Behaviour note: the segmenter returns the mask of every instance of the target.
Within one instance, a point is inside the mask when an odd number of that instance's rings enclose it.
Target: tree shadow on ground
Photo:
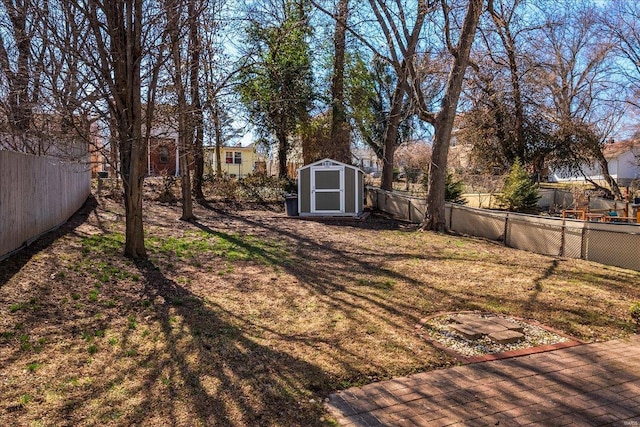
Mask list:
[[[260,344],[244,332],[241,327],[222,318],[222,313],[182,286],[164,276],[162,272],[150,262],[140,262],[137,266],[145,279],[144,293],[149,300],[154,302],[154,313],[160,325],[166,347],[163,352],[164,362],[147,374],[147,383],[150,388],[161,382],[169,369],[170,381],[184,383],[191,402],[191,409],[197,425],[320,425],[321,407],[309,402],[309,396],[304,395],[300,390],[308,390],[327,393],[330,381],[320,369],[312,364]],[[146,412],[157,410],[157,403],[149,399],[143,403],[137,416],[127,420],[133,424],[143,423]],[[170,391],[162,411],[171,411],[172,400],[176,398]]]
[[[415,301],[406,299],[402,292],[390,292],[394,286],[411,286],[416,289],[426,284],[384,266],[393,256],[372,252],[364,254],[357,248],[344,247],[343,243],[304,235],[288,229],[283,217],[255,218],[223,210],[219,215],[242,224],[243,236],[212,228],[206,224],[215,222],[214,218],[204,218],[193,223],[199,229],[219,238],[227,240],[250,253],[260,252],[262,248],[254,247],[246,235],[265,235],[278,240],[270,242],[274,247],[285,246],[288,253],[281,257],[266,253],[261,254],[271,264],[292,276],[300,288],[309,291],[309,298],[316,299],[325,312],[345,319],[364,336],[354,337],[354,343],[361,339],[367,340],[366,333],[374,334],[378,324],[385,324],[384,329],[391,328],[395,333],[386,337],[382,345],[391,349],[400,358],[413,360],[414,364],[424,363],[424,369],[435,367],[434,360],[439,360],[440,366],[451,364],[443,355],[420,363],[421,355],[415,352],[415,343],[403,339],[406,334],[411,334],[422,315],[416,308]],[[247,326],[265,331],[287,341],[295,341],[312,348],[322,348],[328,346],[336,366],[340,366],[346,374],[343,378],[343,384],[358,383],[368,378],[388,375],[388,369],[380,359],[373,358],[364,363],[362,359],[367,354],[332,341],[331,333],[320,333],[316,335],[289,335],[263,324],[248,324]],[[383,220],[375,220],[375,229],[404,231],[404,224]],[[371,224],[355,226],[351,224],[344,228],[369,228]],[[296,222],[304,227],[306,223]],[[380,356],[385,353],[379,349]],[[246,322],[246,318],[237,320]]]
[[[473,301],[444,287],[430,285],[428,276],[418,281],[412,273],[404,274],[386,266],[389,262],[408,260],[424,262],[449,260],[450,255],[438,252],[410,253],[401,252],[381,254],[372,252],[362,253],[361,249],[346,247],[339,242],[321,239],[312,239],[287,227],[287,221],[298,221],[282,217],[266,219],[249,217],[219,208],[216,213],[239,222],[249,230],[264,230],[278,234],[294,254],[291,260],[275,260],[281,268],[296,277],[301,284],[328,298],[335,309],[344,312],[347,317],[353,318],[351,311],[365,310],[391,325],[398,327],[400,322],[411,325],[417,321],[422,313],[416,311],[415,302],[391,297],[382,288],[396,281],[401,281],[409,285],[422,287],[437,301],[439,306],[447,306],[447,311],[474,310],[491,311],[492,296],[475,296]],[[505,288],[505,295],[496,295],[498,305],[521,317],[529,317],[529,312],[534,308],[545,314],[535,320],[543,322],[551,321],[559,328],[565,328],[567,333],[589,338],[578,331],[572,323],[581,321],[573,316],[581,316],[587,323],[597,327],[611,327],[629,330],[631,324],[606,315],[599,309],[588,305],[576,309],[551,306],[539,300],[544,293],[544,281],[554,276],[565,276],[568,281],[582,278],[582,271],[572,272],[561,266],[561,260],[553,259],[533,271],[538,276],[532,277],[531,287],[522,293],[514,293]],[[363,228],[381,230],[412,231],[401,223],[381,219],[366,223],[325,223],[325,225],[344,229]],[[616,283],[614,276],[603,272],[587,279],[597,279],[597,286],[608,292],[619,293],[626,290],[624,285]],[[455,259],[463,265],[475,265],[479,262],[505,267],[513,268],[510,262],[499,258],[479,260],[468,257]],[[195,225],[208,232],[216,232],[200,223]],[[572,320],[563,322],[563,312]],[[332,265],[333,269],[321,268],[325,265]]]

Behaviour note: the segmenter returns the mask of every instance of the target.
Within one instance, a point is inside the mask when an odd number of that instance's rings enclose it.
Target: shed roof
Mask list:
[[[336,166],[342,166],[357,170],[362,172],[361,169],[355,166],[351,165],[328,158],[323,159],[306,165],[299,168],[298,171],[315,166],[324,165],[328,162],[329,162]]]

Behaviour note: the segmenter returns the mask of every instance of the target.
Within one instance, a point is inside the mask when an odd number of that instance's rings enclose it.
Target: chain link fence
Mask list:
[[[640,271],[640,224],[590,222],[550,217],[546,217],[473,208],[448,203],[445,210],[448,230],[458,233],[503,242],[506,246],[546,255],[589,260],[601,263]],[[422,221],[426,208],[425,200],[368,187],[366,193],[367,207],[387,213],[395,218],[417,223]]]

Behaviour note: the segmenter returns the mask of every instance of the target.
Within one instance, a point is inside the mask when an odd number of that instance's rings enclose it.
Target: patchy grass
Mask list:
[[[0,265],[0,425],[230,425],[287,425],[296,426],[333,425],[321,404],[331,391],[377,380],[453,365],[452,359],[426,343],[413,327],[421,318],[446,311],[480,310],[533,319],[587,341],[611,339],[633,333],[636,326],[629,307],[640,298],[640,273],[577,260],[561,259],[517,251],[477,239],[417,232],[410,226],[373,217],[363,224],[328,224],[295,220],[268,209],[197,208],[197,223],[179,222],[179,208],[150,203],[145,206],[147,262],[135,262],[121,256],[124,239],[123,208],[105,199],[101,205],[78,215],[66,226]]]

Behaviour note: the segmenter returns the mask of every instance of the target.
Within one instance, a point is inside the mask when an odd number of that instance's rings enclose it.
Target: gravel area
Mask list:
[[[569,339],[538,326],[516,319],[504,316],[488,315],[479,315],[483,317],[499,317],[520,324],[523,329],[524,339],[516,343],[502,344],[493,341],[487,336],[474,340],[467,339],[451,328],[460,323],[456,314],[448,314],[428,319],[423,326],[432,340],[464,357],[474,357],[503,352],[560,343],[569,341]]]

